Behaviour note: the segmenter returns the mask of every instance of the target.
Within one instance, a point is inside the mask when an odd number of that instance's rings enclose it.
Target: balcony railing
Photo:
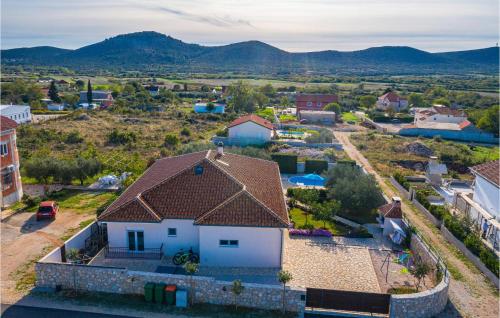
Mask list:
[[[163,248],[163,244],[158,248],[146,248],[142,251],[134,250],[130,250],[126,247],[111,247],[108,245],[104,246],[105,252],[105,258],[123,258],[146,259],[161,259],[163,255],[162,248]]]

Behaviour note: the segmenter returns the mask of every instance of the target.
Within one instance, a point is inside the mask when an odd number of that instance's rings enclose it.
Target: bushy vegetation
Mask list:
[[[324,160],[314,159],[306,159],[305,162],[305,173],[315,173],[319,174],[327,170],[328,170],[328,161]]]
[[[100,162],[93,158],[86,159],[86,158],[79,157],[73,160],[63,160],[53,157],[47,156],[49,157],[35,157],[24,163],[24,169],[27,177],[35,178],[38,182],[46,184],[50,182],[59,182],[65,184],[70,184],[75,178],[82,185],[87,178],[90,178],[96,175],[101,171],[102,167]]]
[[[297,164],[298,156],[294,154],[280,153],[273,153],[271,156],[272,160],[277,162],[279,166],[281,174],[282,173],[288,173],[293,174],[297,173]]]
[[[332,142],[334,138],[333,134],[331,130],[324,128],[322,128],[318,131],[309,131],[310,135],[309,136],[305,138],[306,143],[330,143]]]

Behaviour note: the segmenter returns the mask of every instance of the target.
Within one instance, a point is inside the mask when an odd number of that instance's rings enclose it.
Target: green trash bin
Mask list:
[[[176,285],[167,285],[165,288],[165,303],[168,305],[174,305],[175,303],[175,299],[176,289],[177,291]]]
[[[149,282],[144,285],[144,295],[146,302],[153,302],[153,297],[155,284],[150,282]]]
[[[163,283],[157,283],[156,285],[155,283],[154,294],[154,298],[155,302],[159,304],[163,303],[164,298],[164,294],[165,284]]]

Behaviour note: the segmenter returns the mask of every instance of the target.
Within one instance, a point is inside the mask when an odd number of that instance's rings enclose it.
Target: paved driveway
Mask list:
[[[291,238],[286,238],[285,243],[284,268],[292,273],[293,279],[290,284],[294,286],[329,289],[349,290],[369,292],[380,292],[378,281],[370,256],[369,251],[359,239],[352,242],[345,238],[340,242],[335,243],[333,239],[327,238],[314,237],[300,238],[295,237]]]

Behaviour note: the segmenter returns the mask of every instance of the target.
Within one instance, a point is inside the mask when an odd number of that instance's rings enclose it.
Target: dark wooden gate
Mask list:
[[[311,288],[307,288],[306,293],[306,307],[315,308],[360,312],[384,314],[389,314],[390,302],[390,295],[386,294],[359,292],[336,290],[332,290]]]

